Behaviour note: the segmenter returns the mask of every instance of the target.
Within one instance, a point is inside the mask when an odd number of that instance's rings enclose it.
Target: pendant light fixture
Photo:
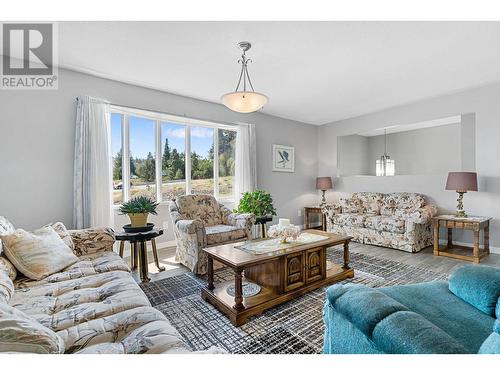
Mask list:
[[[246,53],[251,47],[251,42],[243,41],[237,44],[242,51],[242,56],[238,61],[242,66],[237,86],[235,91],[227,94],[223,95],[221,99],[223,104],[230,109],[236,112],[243,113],[249,113],[254,112],[262,108],[268,101],[268,97],[261,93],[255,91],[251,82],[247,67],[248,62],[253,60],[246,58]],[[242,83],[242,91],[239,90]],[[252,90],[247,92],[247,88]]]
[[[386,129],[384,129],[384,153],[379,160],[376,160],[376,176],[395,176],[395,160],[392,160],[387,153],[387,140]]]

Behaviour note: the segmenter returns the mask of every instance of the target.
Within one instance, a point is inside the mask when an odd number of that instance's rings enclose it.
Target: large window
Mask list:
[[[234,127],[201,121],[189,120],[172,116],[112,106],[111,120],[113,179],[113,203],[117,204],[139,195],[151,196],[161,202],[165,202],[187,193],[214,194],[218,200],[233,201],[236,131]]]

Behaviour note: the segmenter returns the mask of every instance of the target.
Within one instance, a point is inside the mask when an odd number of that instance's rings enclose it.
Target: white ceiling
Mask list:
[[[255,61],[248,66],[255,90],[266,94],[271,99],[262,112],[282,117],[319,125],[446,93],[462,90],[500,80],[500,22],[60,22],[59,27],[59,56],[60,66],[126,82],[218,103],[222,94],[234,90],[239,73],[237,41],[248,40],[254,45],[247,55]]]

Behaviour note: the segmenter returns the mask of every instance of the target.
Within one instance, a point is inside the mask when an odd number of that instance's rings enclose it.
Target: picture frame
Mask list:
[[[277,144],[273,144],[272,150],[273,154],[273,164],[272,171],[279,172],[283,172],[294,173],[294,166],[295,160],[294,156],[295,148],[292,146],[281,145]]]

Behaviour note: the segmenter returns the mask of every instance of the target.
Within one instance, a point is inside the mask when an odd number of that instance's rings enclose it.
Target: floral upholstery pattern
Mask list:
[[[123,354],[136,353],[184,353],[189,352],[177,331],[159,311],[151,307],[150,302],[130,274],[129,266],[116,254],[111,251],[114,239],[112,230],[103,228],[69,231],[76,247],[74,251],[80,255],[76,263],[41,280],[33,280],[22,277],[13,281],[9,275],[10,271],[0,261],[0,331],[5,327],[1,324],[2,314],[2,304],[24,319],[15,327],[18,331],[16,335],[0,333],[0,352],[16,352],[25,351],[41,353],[119,353]],[[19,335],[20,327],[27,327],[30,332]],[[221,349],[215,348],[206,352],[221,353]],[[14,337],[14,340],[3,342],[5,337]],[[22,341],[27,343],[24,347],[16,345]],[[93,243],[102,239],[103,243]]]
[[[59,336],[65,341],[66,353],[89,354],[103,353],[124,354],[145,354],[166,353],[175,354],[189,352],[186,347],[179,338],[178,333],[161,312],[151,307],[144,306],[117,313],[110,317],[94,319],[58,332]]]
[[[198,219],[202,221],[203,225],[207,226],[216,225],[222,223],[222,213],[219,204],[214,197],[210,195],[195,194],[193,195],[187,195],[179,197],[175,200],[179,212],[183,215],[184,219],[191,220]]]
[[[12,280],[9,276],[9,272],[5,266],[1,262],[0,265],[0,303],[8,303],[12,296],[14,292],[14,285]]]
[[[78,262],[70,266],[58,273],[53,274],[42,280],[38,281],[25,278],[17,279],[15,285],[17,289],[29,288],[38,285],[50,283],[55,283],[63,281],[77,279],[102,273],[114,271],[121,271],[130,272],[130,269],[126,262],[117,254],[113,252],[106,251],[101,253],[95,253],[80,257]]]
[[[427,204],[423,195],[415,193],[392,193],[388,194],[374,193],[354,193],[351,198],[341,198],[339,204],[328,204],[322,206],[322,212],[326,215],[327,225],[327,231],[345,235],[352,236],[354,241],[362,243],[388,247],[411,252],[416,252],[432,244],[431,218],[437,214],[437,207],[431,204]]]
[[[363,213],[370,214],[380,214],[380,208],[383,198],[383,194],[378,193],[361,192],[363,193],[354,193],[351,199],[357,202],[361,205]]]
[[[413,211],[422,207],[426,204],[425,199],[422,194],[414,193],[389,193],[384,196],[382,201],[381,208],[381,214],[391,216],[389,215],[394,215],[396,210],[400,212],[409,212]]]
[[[0,352],[17,352],[45,354],[59,354],[64,352],[64,342],[57,334],[43,326],[31,317],[15,308],[4,303],[0,303]]]
[[[33,317],[43,325],[57,332],[64,329],[92,320],[110,316],[120,312],[143,306],[150,306],[149,301],[128,273],[121,271],[115,271],[96,276],[93,276],[51,284],[44,284],[29,288],[17,290],[11,299],[10,304]]]
[[[187,267],[196,274],[205,274],[207,265],[206,255],[201,251],[204,247],[220,245],[221,244],[251,239],[251,229],[255,221],[255,214],[236,214],[217,202],[212,195],[183,195],[170,203],[170,211],[177,245],[176,254],[176,260]]]
[[[90,229],[74,230],[69,230],[74,246],[73,252],[78,256],[104,251],[112,251],[113,246],[115,239],[114,231],[110,228],[88,228]]]
[[[14,265],[5,257],[1,255],[0,256],[0,268],[4,268],[7,272],[10,279],[13,281],[17,278],[17,271]]]
[[[365,227],[381,231],[404,234],[405,230],[405,221],[395,217],[380,215],[376,215],[372,216],[367,216],[365,219]]]
[[[247,235],[245,229],[239,228],[235,226],[225,225],[221,224],[219,225],[210,226],[205,228],[206,231],[207,245],[213,245],[222,243],[227,242],[232,242],[246,238]]]
[[[341,212],[344,213],[362,213],[363,209],[361,201],[355,197],[351,197],[353,198],[340,198],[340,202]]]
[[[364,227],[364,225],[365,215],[360,214],[346,213],[340,213],[342,214],[338,214],[333,218],[333,222],[338,225],[357,227]]]

